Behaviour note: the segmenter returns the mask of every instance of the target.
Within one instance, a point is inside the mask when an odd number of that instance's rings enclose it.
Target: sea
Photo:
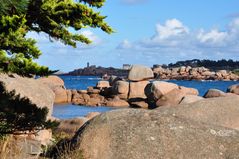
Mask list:
[[[54,105],[53,114],[53,116],[58,118],[61,119],[66,119],[78,117],[83,117],[86,115],[90,112],[104,112],[112,110],[117,108],[107,107],[94,107],[80,106],[69,104],[65,104],[61,105]],[[168,80],[168,82],[171,82],[179,85],[182,86],[188,87],[195,88],[199,91],[199,95],[202,96],[205,94],[207,90],[212,88],[217,89],[224,91],[226,91],[228,87],[234,84],[239,84],[239,82],[237,81],[187,81],[181,80],[183,81],[177,80]],[[60,76],[64,81],[67,89],[71,89],[84,90],[88,88],[86,87],[92,86],[96,86],[97,82],[101,80],[101,78],[96,76]]]

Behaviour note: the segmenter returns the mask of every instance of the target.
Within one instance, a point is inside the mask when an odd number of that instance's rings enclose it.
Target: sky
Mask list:
[[[65,72],[71,71],[78,68],[86,67],[88,61],[92,65],[108,67],[114,67],[121,68],[123,64],[140,64],[150,66],[157,64],[167,64],[181,60],[200,59],[209,59],[213,60],[224,59],[230,59],[239,60],[239,0],[106,0],[105,5],[98,10],[103,15],[107,16],[106,21],[116,32],[110,35],[98,29],[93,29],[89,28],[79,31],[79,33],[85,35],[94,42],[89,45],[78,43],[77,48],[66,46],[57,41],[50,42],[48,36],[42,33],[38,34],[32,32],[27,35],[38,40],[37,44],[44,54],[36,61],[42,65],[48,66],[50,69],[59,70]]]

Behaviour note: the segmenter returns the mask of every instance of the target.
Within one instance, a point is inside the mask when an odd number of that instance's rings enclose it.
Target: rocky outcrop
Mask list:
[[[56,87],[60,87],[65,88],[64,83],[64,82],[60,77],[53,75],[49,75],[51,76],[43,77],[42,77],[38,79],[37,80],[44,84],[48,85],[51,89],[54,89]]]
[[[11,75],[4,74],[0,74],[0,85],[2,89],[0,93],[4,93],[5,92],[11,94],[9,93],[14,93],[13,97],[11,98],[17,98],[19,95],[19,99],[28,100],[32,103],[31,104],[35,105],[39,108],[43,108],[44,107],[48,108],[49,112],[48,113],[48,117],[51,117],[52,111],[53,110],[54,94],[51,89],[40,82],[32,78],[24,78],[19,76],[15,74]],[[3,100],[5,99],[1,99],[1,101]]]
[[[128,79],[131,81],[135,81],[134,82],[146,80],[154,78],[154,75],[152,69],[149,67],[148,67],[141,65],[133,65],[130,70],[128,75]]]
[[[129,82],[125,81],[118,81],[116,82],[115,82],[112,89],[113,89],[113,94],[117,95],[118,96],[122,99],[126,99],[128,98],[129,88]]]
[[[162,81],[155,81],[146,86],[145,93],[147,96],[148,103],[152,106],[149,107],[152,108],[162,106],[175,106],[179,104],[185,96],[191,95],[196,96],[198,96],[199,93],[197,89],[184,87],[183,86],[179,86],[176,84],[168,82]],[[193,97],[188,97],[183,101],[187,102],[193,101]],[[187,98],[189,101],[186,101]],[[190,98],[192,99],[189,100],[189,98]]]
[[[41,153],[42,153],[42,146],[46,146],[52,143],[52,132],[50,129],[38,130],[33,130],[40,128],[35,125],[43,122],[47,119],[48,120],[52,119],[52,113],[54,100],[55,96],[52,90],[47,86],[41,82],[32,78],[26,78],[19,76],[15,74],[7,75],[9,74],[0,74],[0,105],[2,113],[8,115],[8,117],[6,118],[2,116],[1,120],[8,119],[10,124],[6,127],[9,127],[11,131],[13,138],[14,145],[21,151],[14,153],[18,154],[26,156],[22,158],[34,157],[32,155],[35,157]],[[46,109],[41,108],[47,108],[48,112],[47,117],[45,118]],[[6,129],[1,127],[1,131],[5,131],[3,130]],[[29,128],[29,125],[32,126],[32,129]],[[12,119],[13,120],[9,120],[9,116]],[[12,129],[11,124],[14,124]]]
[[[157,100],[156,105],[157,107],[164,106],[174,106],[178,105],[185,95],[186,95],[182,90],[178,89],[174,89],[172,90],[166,94],[162,96],[162,97]]]
[[[68,103],[68,97],[67,90],[61,87],[55,87],[53,90],[53,91],[55,94],[55,99],[54,103],[56,104],[63,103]]]
[[[161,112],[166,112],[172,114],[170,115],[179,116],[189,119],[205,123],[210,123],[215,125],[219,125],[225,127],[239,130],[239,115],[238,117],[239,109],[239,96],[229,96],[225,97],[211,98],[200,100],[199,101],[189,104],[181,105],[177,107],[160,107],[156,109],[156,111]]]
[[[149,81],[152,77],[153,72],[149,67],[138,65],[133,65],[129,72],[128,80],[124,80],[115,76],[110,78],[110,82],[106,81],[99,81],[95,87],[90,87],[86,90],[66,90],[62,91],[55,89],[56,94],[64,101],[71,102],[76,105],[99,106],[128,106],[129,103],[133,107],[149,108],[153,108],[161,106],[166,106],[168,105],[175,106],[181,103],[191,103],[202,98],[198,97],[199,93],[197,89],[184,87],[173,83],[162,81]],[[175,77],[182,76],[186,78],[193,76],[197,76],[197,79],[204,79],[204,77],[212,76],[213,75],[222,77],[224,80],[228,79],[228,72],[224,70],[221,70],[214,73],[203,67],[194,68],[190,67],[182,67],[169,69],[155,68],[154,71],[163,72],[163,74]],[[229,96],[237,94],[237,86],[232,86],[227,91],[231,93],[225,93],[218,90],[212,89],[207,92],[204,97],[207,98]],[[120,99],[113,99],[117,96]],[[65,87],[61,85],[60,89]]]
[[[101,115],[100,114],[99,112],[92,112],[88,113],[85,117],[86,118],[89,120],[90,120],[97,116],[97,115]]]
[[[130,102],[130,106],[134,108],[141,108],[148,109],[149,108],[149,104],[144,100],[137,100],[133,101],[128,101]]]
[[[198,96],[199,94],[198,90],[194,88],[190,88],[181,86],[179,86],[179,89],[185,94],[189,95],[193,95]]]
[[[43,77],[38,79],[36,79],[40,82],[48,86],[55,94],[55,99],[54,103],[68,103],[71,99],[70,92],[66,90],[65,85],[64,87],[64,82],[60,77],[56,76],[49,76],[47,77]]]
[[[151,88],[147,90],[149,91],[145,93],[148,95],[148,98],[152,98],[156,101],[161,97],[166,94],[173,90],[173,89],[177,89],[178,87],[178,85],[176,84],[163,81],[156,81],[152,82]]]
[[[67,95],[67,103],[71,103],[72,99],[72,91],[70,90],[68,90],[66,91]]]
[[[105,105],[106,101],[105,97],[99,94],[100,92],[100,90],[91,88],[87,90],[82,91],[84,90],[76,91],[78,90],[72,90],[72,103],[76,105],[94,106],[100,106]]]
[[[113,75],[109,77],[109,82],[111,87],[112,86],[116,83],[114,82],[121,81],[124,79],[117,76]]]
[[[239,84],[237,84],[230,86],[227,90],[227,92],[232,93],[239,95]]]
[[[228,95],[224,92],[220,90],[216,89],[210,89],[205,93],[206,94],[202,97],[207,98],[222,97],[224,97]]]
[[[185,95],[182,99],[179,104],[182,104],[180,105],[184,104],[188,104],[193,103],[200,100],[203,100],[205,98],[195,95]]]
[[[145,99],[147,98],[145,93],[145,89],[146,87],[149,83],[149,81],[141,81],[139,82],[130,82],[129,89],[129,97],[128,97],[129,99],[136,98],[140,98]]]
[[[128,102],[124,100],[123,100],[116,96],[115,98],[111,99],[110,99],[106,102],[106,106],[113,107],[129,107],[130,106]]]
[[[101,89],[110,87],[110,85],[109,81],[98,81],[96,87],[96,88]]]
[[[172,68],[161,68],[163,67],[154,68],[153,71],[157,78],[160,79],[167,79],[186,80],[226,80],[224,81],[233,80],[239,80],[239,76],[235,74],[230,71],[222,70],[220,70],[216,72],[211,71],[208,69],[204,67],[197,67],[193,68],[189,66],[180,66],[182,67]]]
[[[238,108],[239,98],[232,98],[224,97],[222,98],[201,100],[190,105],[185,105],[178,107],[162,107],[152,111],[140,109],[123,109],[105,113],[98,116],[81,128],[71,140],[71,144],[76,151],[82,151],[84,158],[95,159],[101,158],[108,159],[114,158],[117,159],[126,159],[163,158],[193,158],[197,159],[206,158],[215,158],[219,159],[232,158],[239,158],[239,133],[236,129],[238,126]]]
[[[189,95],[193,95],[197,96],[199,94],[197,90],[193,88],[189,88],[177,85],[177,84],[161,81],[155,81],[151,83],[147,80],[135,82],[131,81],[124,81],[118,80],[114,85],[105,89],[94,87],[90,87],[86,90],[71,90],[72,98],[72,103],[77,105],[98,106],[124,107],[129,106],[139,108],[155,108],[155,106],[178,105],[184,96]]]

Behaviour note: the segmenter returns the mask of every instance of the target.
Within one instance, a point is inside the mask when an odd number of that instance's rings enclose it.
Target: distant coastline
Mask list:
[[[155,74],[155,78],[162,79],[191,80],[195,79],[196,80],[238,80],[239,71],[239,61],[228,60],[224,60],[224,59],[216,61],[210,60],[206,60],[192,59],[194,60],[179,61],[175,63],[171,63],[167,65],[165,64],[161,65],[155,64],[151,67]],[[81,76],[96,76],[103,77],[116,76],[124,78],[126,78],[128,74],[131,65],[127,64],[124,64],[122,68],[106,67],[92,65],[90,66],[87,62],[87,67],[83,68],[76,69],[67,73],[60,73],[60,75]],[[203,76],[188,76],[191,74],[183,74],[183,77],[182,74],[182,68],[186,68],[192,68],[194,71],[198,69],[201,70],[202,69],[206,71],[207,71],[205,77]],[[223,78],[216,76],[210,76],[217,73],[218,72],[224,72],[224,75],[227,76],[233,75],[233,78]],[[166,76],[164,74],[162,77],[162,72],[163,72],[167,71]],[[177,70],[176,72],[174,71]],[[201,73],[200,71],[198,72]]]
[[[61,74],[59,75],[63,75],[78,76],[101,76],[99,77],[107,76],[111,76],[113,75],[121,77],[126,77],[128,74],[129,70],[117,68],[109,67],[107,68],[99,66],[98,67],[94,66],[88,66],[88,67],[76,69],[73,71],[67,73]]]

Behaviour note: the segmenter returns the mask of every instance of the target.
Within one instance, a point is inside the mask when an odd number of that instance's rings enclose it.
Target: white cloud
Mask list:
[[[165,63],[179,61],[177,60],[193,59],[197,58],[202,59],[213,59],[230,58],[234,59],[239,60],[239,18],[229,23],[224,30],[220,30],[219,28],[215,28],[208,30],[201,28],[194,30],[189,29],[189,27],[185,25],[180,21],[176,19],[171,19],[167,20],[164,24],[160,23],[156,24],[156,31],[154,35],[148,38],[142,39],[132,42],[127,41],[127,43],[130,43],[130,47],[120,47],[125,50],[128,54],[137,52],[137,56],[141,56],[138,58],[147,63],[147,61],[151,61],[151,63]],[[121,45],[125,42],[123,41]],[[124,58],[127,59],[127,57]]]
[[[84,35],[86,37],[93,42],[89,44],[78,43],[78,48],[85,49],[91,49],[95,47],[100,45],[101,43],[102,45],[102,40],[96,35],[91,31],[89,30],[83,30],[85,31],[81,31],[80,34]]]
[[[130,42],[126,39],[122,41],[117,47],[117,49],[128,49],[132,48],[132,46],[131,42]]]
[[[54,48],[58,50],[58,52],[69,52],[67,51],[73,47],[66,45],[61,42],[57,40],[50,40],[50,38],[47,34],[43,33],[29,32],[27,35],[27,37],[35,39],[37,41],[37,45],[43,48],[43,47],[48,48]],[[77,42],[77,48],[80,49],[91,49],[102,44],[102,40],[96,35],[91,31],[89,30],[86,30],[82,31],[78,34],[81,34],[88,38],[93,42],[89,44],[85,44],[83,43]]]
[[[79,33],[83,35],[86,37],[91,40],[93,44],[99,44],[101,41],[101,39],[91,31],[89,30],[85,30]]]
[[[160,23],[156,25],[156,34],[157,35],[153,36],[152,40],[154,41],[158,41],[171,38],[172,37],[177,37],[182,36],[188,33],[189,31],[187,27],[182,24],[183,23],[176,19],[170,19],[172,20],[167,20],[164,25],[160,24]]]
[[[212,29],[211,31],[207,32],[206,33],[203,29],[198,33],[197,38],[198,39],[200,43],[213,46],[220,46],[224,45],[226,40],[227,40],[228,36],[229,36],[227,32],[223,32],[219,31],[216,29]]]

